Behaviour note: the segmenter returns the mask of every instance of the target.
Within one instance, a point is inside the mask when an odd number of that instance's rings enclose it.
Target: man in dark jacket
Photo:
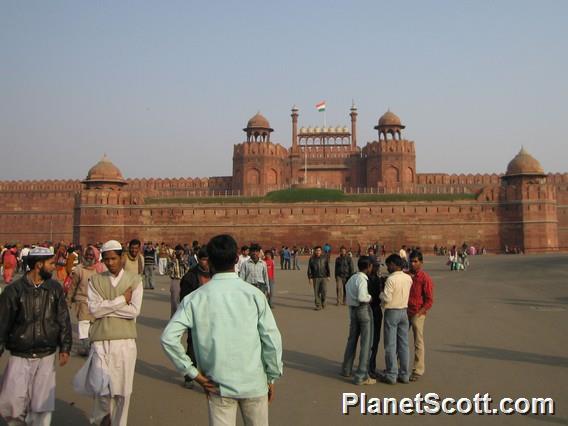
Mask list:
[[[59,362],[61,366],[67,364],[72,344],[72,334],[69,314],[62,286],[57,281],[50,279],[55,268],[54,255],[48,248],[39,247],[30,251],[27,261],[30,271],[6,288],[0,297],[0,356],[6,348],[11,354],[2,381],[0,392],[0,415],[10,424],[22,424],[49,425],[55,406],[55,353],[59,347]]]
[[[346,283],[349,279],[354,273],[354,268],[352,258],[347,254],[347,250],[344,246],[340,246],[340,255],[335,259],[335,273],[336,285],[337,305],[345,304],[345,287]]]
[[[377,377],[376,368],[376,361],[380,339],[383,316],[380,304],[380,294],[384,289],[384,284],[385,278],[380,276],[380,261],[375,258],[373,266],[368,282],[368,291],[372,298],[370,304],[373,317],[373,327],[371,347],[369,369],[369,373],[373,378]]]
[[[189,269],[187,273],[182,278],[180,284],[180,304],[183,298],[199,288],[199,287],[211,279],[211,273],[209,269],[207,250],[205,246],[202,246],[197,253],[197,264]],[[195,353],[193,347],[191,331],[188,328],[187,337],[187,354],[191,359],[195,359]],[[184,386],[190,390],[193,386],[193,380],[188,376],[186,376],[184,382]]]
[[[322,250],[321,246],[316,246],[314,249],[314,254],[310,259],[308,265],[307,272],[310,285],[312,285],[314,290],[315,304],[315,310],[320,310],[326,307],[326,293],[327,283],[330,277],[330,270],[328,257],[322,255]]]

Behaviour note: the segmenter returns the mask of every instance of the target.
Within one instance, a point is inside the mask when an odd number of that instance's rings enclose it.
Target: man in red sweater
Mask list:
[[[417,251],[413,251],[410,255],[410,273],[412,277],[413,283],[410,291],[407,311],[414,338],[415,355],[414,358],[414,365],[410,381],[416,381],[425,373],[425,355],[424,332],[424,325],[427,313],[433,305],[433,283],[429,275],[423,271],[423,254]]]

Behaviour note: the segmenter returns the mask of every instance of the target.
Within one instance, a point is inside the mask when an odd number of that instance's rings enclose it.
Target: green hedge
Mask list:
[[[149,198],[145,199],[145,204],[182,204],[239,203],[244,204],[264,202],[271,203],[292,203],[315,202],[397,202],[404,201],[408,202],[423,201],[448,201],[471,200],[476,199],[476,194],[345,194],[341,190],[317,188],[311,188],[307,189],[288,189],[271,192],[263,197],[249,197],[231,196],[223,197]]]

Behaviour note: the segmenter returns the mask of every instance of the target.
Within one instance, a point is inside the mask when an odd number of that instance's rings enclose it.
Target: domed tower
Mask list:
[[[247,126],[243,130],[247,135],[247,142],[270,142],[270,135],[273,131],[268,121],[259,111],[248,121]]]
[[[366,187],[407,188],[416,183],[416,159],[414,142],[403,138],[402,131],[405,127],[397,115],[389,110],[378,119],[378,124],[374,127],[378,132],[378,141],[371,142],[363,148],[363,156],[366,160]]]
[[[378,130],[379,136],[379,140],[386,140],[389,136],[393,139],[401,140],[401,132],[406,126],[402,125],[400,118],[395,114],[389,110],[378,119],[378,125],[373,128]]]
[[[81,182],[85,184],[87,189],[107,189],[116,190],[121,188],[127,184],[120,171],[110,160],[105,154],[101,160],[88,171],[86,179]]]
[[[113,239],[124,241],[124,209],[122,208],[129,199],[130,193],[123,188],[128,184],[120,171],[105,154],[103,158],[89,170],[86,179],[81,182],[86,186],[77,196],[74,212],[74,223],[73,238],[76,243],[84,244]]]
[[[558,227],[556,193],[554,185],[548,183],[546,175],[539,161],[530,154],[522,147],[519,152],[508,164],[506,173],[502,178],[504,198],[500,207],[501,217],[501,236],[503,248],[507,246],[511,249],[515,247],[519,248],[526,252],[545,252],[558,250]]]
[[[282,186],[284,179],[285,161],[288,155],[288,150],[279,144],[271,143],[270,134],[273,130],[265,117],[259,112],[252,117],[243,130],[246,134],[246,141],[234,146],[233,163],[233,180],[232,185],[233,189],[245,195],[263,195]]]

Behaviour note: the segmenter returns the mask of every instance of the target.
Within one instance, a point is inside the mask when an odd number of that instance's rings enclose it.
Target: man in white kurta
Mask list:
[[[114,426],[127,426],[128,411],[133,382],[137,354],[136,341],[136,318],[140,312],[143,295],[143,286],[140,276],[126,271],[122,267],[120,256],[120,244],[115,241],[109,241],[102,247],[103,260],[109,271],[91,277],[89,284],[88,295],[88,307],[95,320],[91,327],[90,336],[92,343],[86,382],[95,398],[92,423],[110,424]]]

